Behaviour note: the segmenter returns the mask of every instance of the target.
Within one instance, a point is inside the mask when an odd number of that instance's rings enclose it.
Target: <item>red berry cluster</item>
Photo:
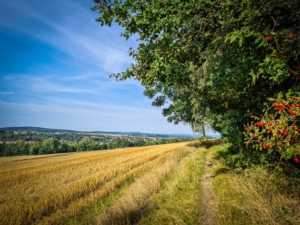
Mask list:
[[[283,35],[277,32],[273,31],[275,33],[275,41],[273,41],[274,37],[272,36],[267,36],[263,39],[273,45],[277,45],[277,49],[279,47],[278,44],[279,42],[280,44],[280,39],[283,39],[285,44],[284,43],[282,47],[286,48],[286,43],[290,43],[291,44],[295,42],[297,40],[296,35],[291,33],[292,34]],[[300,69],[300,65],[289,65],[290,74],[293,75],[298,75],[300,74],[300,72],[298,72]],[[275,60],[277,57],[282,58],[286,58],[284,57],[291,56],[288,58],[292,58],[293,57],[293,53],[290,52],[290,55],[287,54],[287,52],[283,51],[281,52],[280,52],[279,56],[277,55],[272,56],[272,60]],[[300,76],[298,76],[297,79],[298,80],[300,81]],[[293,64],[297,62],[293,62],[292,64]],[[272,41],[274,42],[271,42]]]
[[[281,54],[280,52],[279,58],[283,58],[283,57],[287,56],[286,52],[282,52]]]
[[[268,36],[264,38],[267,42],[269,42],[273,40],[273,37],[272,36]],[[287,57],[287,53],[285,52],[281,52],[279,56],[281,58],[285,57],[286,55]]]
[[[256,122],[256,124],[255,122],[256,126],[260,127],[264,127],[266,124],[262,122]]]
[[[299,149],[300,137],[300,126],[299,122],[300,114],[300,97],[292,96],[287,100],[278,100],[278,102],[273,104],[267,111],[264,117],[259,121],[248,127],[244,127],[246,144],[251,147],[262,149],[262,148],[266,149],[270,152],[275,151],[280,153],[284,157],[282,158],[290,159],[290,156],[287,156],[287,149],[289,149],[295,157],[293,159],[297,158],[299,160],[298,155],[300,155]]]
[[[273,37],[272,36],[268,36],[264,38],[267,42],[268,40],[268,42],[273,40]]]
[[[282,132],[283,136],[286,136],[284,137],[288,136],[288,132],[284,129],[282,129]]]
[[[274,103],[273,106],[279,111],[285,111],[291,115],[297,115],[297,113],[295,111],[294,112],[292,108],[300,108],[300,104],[278,104]]]

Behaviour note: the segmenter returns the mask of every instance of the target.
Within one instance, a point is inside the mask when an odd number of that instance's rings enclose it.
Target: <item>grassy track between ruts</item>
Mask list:
[[[144,214],[138,224],[143,225],[158,225],[162,224],[183,225],[190,225],[201,224],[201,218],[203,211],[203,205],[201,205],[202,191],[200,187],[201,183],[201,177],[204,173],[206,149],[190,149],[189,155],[181,160],[166,180],[162,186],[162,188],[158,194],[151,198],[151,202],[148,209]]]

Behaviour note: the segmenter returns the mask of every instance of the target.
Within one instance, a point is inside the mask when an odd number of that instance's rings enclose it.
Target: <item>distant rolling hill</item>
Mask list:
[[[0,131],[19,132],[64,132],[73,133],[78,132],[78,131],[62,129],[57,129],[45,128],[37,127],[33,127],[27,126],[29,127],[8,127],[0,128]]]
[[[182,134],[155,134],[151,133],[133,132],[121,132],[117,131],[113,132],[107,131],[93,131],[89,132],[83,131],[79,131],[63,129],[56,129],[48,128],[34,127],[29,126],[25,127],[6,127],[0,128],[0,131],[5,132],[49,132],[54,133],[58,132],[63,133],[90,133],[109,134],[121,134],[125,135],[144,136],[152,136],[171,137],[181,137],[198,138],[199,136],[200,135]],[[219,137],[221,136],[216,134],[214,135],[208,135],[214,137]]]

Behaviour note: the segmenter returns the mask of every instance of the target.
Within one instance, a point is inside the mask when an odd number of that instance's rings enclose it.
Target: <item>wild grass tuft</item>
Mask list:
[[[201,204],[201,198],[202,194],[200,186],[201,180],[201,176],[204,171],[206,149],[199,149],[193,152],[188,157],[181,161],[179,165],[168,179],[164,185],[164,187],[159,194],[152,199],[153,204],[152,205],[142,219],[138,224],[145,225],[176,224],[180,225],[187,224],[199,224],[200,215],[203,210]]]
[[[186,145],[188,146],[200,148],[204,148],[208,149],[214,146],[223,144],[223,143],[222,139],[206,139],[208,140],[201,139],[201,140],[190,142]]]
[[[253,166],[244,170],[238,169],[230,170],[226,164],[227,160],[223,158],[226,153],[226,147],[219,147],[214,149],[214,165],[215,176],[213,180],[213,187],[216,199],[215,205],[218,219],[218,225],[245,224],[300,224],[300,178],[288,176],[276,170],[271,170],[266,166],[259,165]]]
[[[103,224],[107,225],[112,224],[116,225],[119,224],[134,224],[138,222],[143,214],[144,211],[148,208],[151,203],[150,198],[159,192],[163,183],[165,179],[172,171],[177,165],[179,161],[189,153],[187,150],[179,150],[181,151],[176,151],[169,157],[160,165],[154,168],[144,175],[135,181],[123,195],[110,207],[98,216],[97,220],[97,224]]]

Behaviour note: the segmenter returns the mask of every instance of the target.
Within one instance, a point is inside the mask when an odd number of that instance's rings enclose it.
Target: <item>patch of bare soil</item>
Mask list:
[[[214,210],[214,196],[212,188],[212,177],[211,173],[212,163],[210,159],[210,153],[208,149],[208,153],[206,156],[205,166],[205,170],[202,178],[201,187],[203,192],[202,201],[202,211],[201,216],[199,220],[199,224],[210,225],[216,225],[217,221]]]

